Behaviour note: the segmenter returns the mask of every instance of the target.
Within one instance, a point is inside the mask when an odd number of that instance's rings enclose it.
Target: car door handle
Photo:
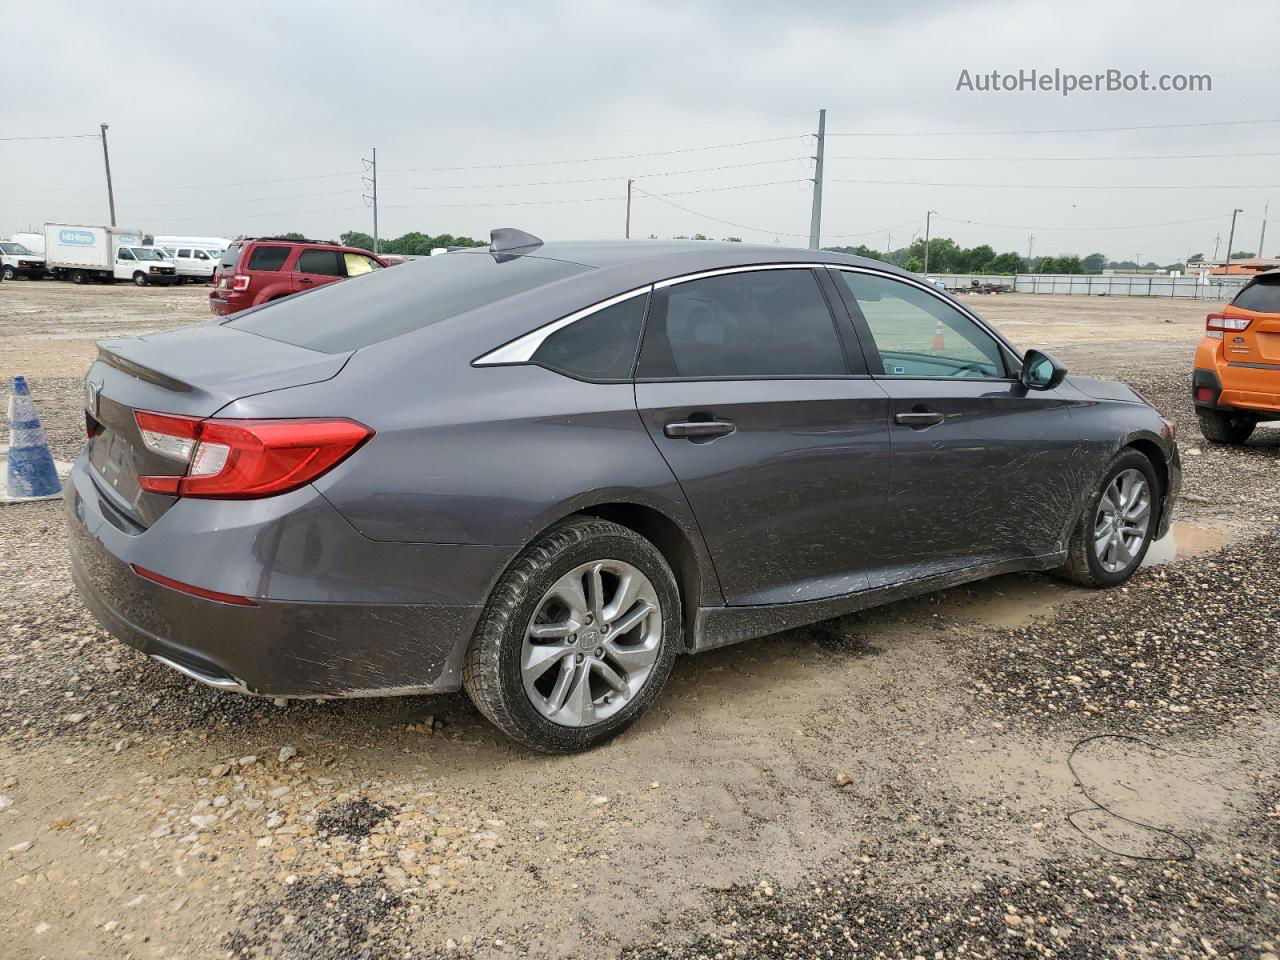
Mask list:
[[[894,419],[897,424],[915,427],[925,427],[942,423],[945,418],[943,414],[935,411],[913,411],[911,412],[901,412],[896,414]]]
[[[297,281],[301,284],[312,284],[313,280],[309,278],[303,277]]]
[[[675,439],[680,438],[693,440],[700,439],[708,439],[732,434],[736,429],[736,425],[732,422],[720,420],[710,420],[706,421],[684,421],[668,423],[663,428],[663,432],[667,437]]]

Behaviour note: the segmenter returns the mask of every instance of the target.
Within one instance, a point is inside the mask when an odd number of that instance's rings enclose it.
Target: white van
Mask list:
[[[174,264],[179,282],[208,282],[212,280],[215,269],[221,257],[221,251],[215,252],[199,246],[183,246],[167,245],[161,246],[157,243],[156,248],[162,251]]]

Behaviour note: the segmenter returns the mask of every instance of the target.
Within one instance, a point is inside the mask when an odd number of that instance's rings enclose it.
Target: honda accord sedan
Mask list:
[[[553,753],[585,749],[618,734],[656,701],[678,655],[701,652],[904,597],[1012,571],[1055,571],[1086,586],[1124,583],[1169,524],[1181,477],[1173,425],[1130,388],[1072,375],[1043,351],[1020,351],[959,301],[919,277],[875,261],[810,250],[700,242],[552,243],[512,229],[494,231],[492,247],[426,258],[189,328],[103,343],[86,379],[87,439],[66,495],[74,577],[85,603],[118,638],[182,673],[222,690],[292,699],[466,691],[489,720],[524,745]]]

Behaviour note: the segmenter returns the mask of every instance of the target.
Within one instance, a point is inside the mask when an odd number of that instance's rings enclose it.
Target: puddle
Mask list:
[[[1143,562],[1144,567],[1155,566],[1171,562],[1176,559],[1196,556],[1213,551],[1226,545],[1229,538],[1223,531],[1181,522],[1174,522],[1169,533],[1164,537],[1152,543]]]
[[[1056,606],[1067,600],[1088,595],[1094,591],[1038,574],[1014,574],[995,578],[951,591],[944,605],[955,615],[999,628],[1010,629],[1025,626],[1038,617],[1050,615]],[[1151,544],[1143,563],[1144,567],[1162,565],[1180,558],[1192,557],[1213,551],[1227,544],[1230,536],[1220,530],[1176,521],[1166,536]]]

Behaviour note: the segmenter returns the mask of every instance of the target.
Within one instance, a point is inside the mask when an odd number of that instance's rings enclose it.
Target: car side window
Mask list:
[[[648,296],[638,295],[597,311],[549,335],[532,355],[531,362],[575,378],[600,382],[618,382],[630,380],[640,339]]]
[[[276,271],[280,270],[288,258],[291,248],[280,246],[257,246],[252,251],[247,268],[251,270]],[[222,265],[227,265],[225,256]]]
[[[887,377],[1008,378],[1008,372],[1000,344],[974,321],[937,296],[907,283],[891,278],[848,271],[835,271],[852,294],[869,329]]]
[[[312,249],[304,249],[299,256],[294,270],[298,273],[331,276],[347,276],[339,250]]]
[[[352,277],[362,275],[382,268],[382,264],[364,255],[353,253],[343,253],[343,258],[347,276]]]
[[[122,260],[134,260],[136,259],[132,252],[123,248],[118,251],[117,259]]]
[[[813,273],[807,269],[764,269],[700,278],[654,291],[637,375],[638,379],[692,379],[841,376],[849,372],[831,311]]]
[[[194,259],[206,261],[210,259],[208,255],[204,250],[196,249],[191,253]]]
[[[190,249],[183,248],[177,250],[176,256],[180,258],[190,258],[192,254]]]

